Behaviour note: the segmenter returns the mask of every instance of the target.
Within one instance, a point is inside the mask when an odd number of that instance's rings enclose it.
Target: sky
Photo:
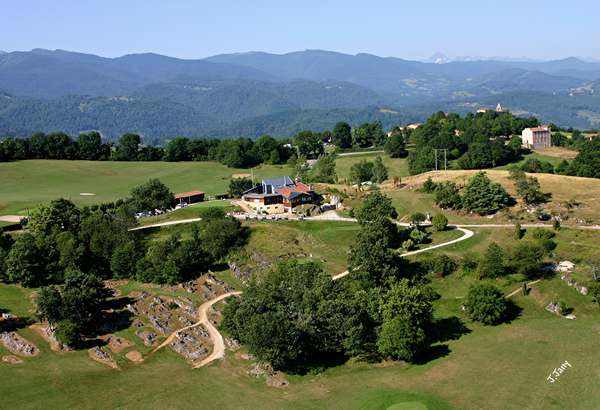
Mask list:
[[[360,52],[411,59],[424,59],[439,51],[453,58],[462,56],[552,59],[573,56],[600,60],[600,23],[600,2],[596,0],[510,0],[488,1],[447,0],[443,1],[363,0],[211,0],[0,0],[0,50],[11,51],[39,48],[79,51],[112,57],[133,53],[152,52],[183,58],[201,58],[222,53],[257,51],[280,53],[310,49],[320,49],[355,54]]]

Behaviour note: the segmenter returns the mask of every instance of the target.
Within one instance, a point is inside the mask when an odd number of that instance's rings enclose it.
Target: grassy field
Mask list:
[[[350,169],[352,165],[363,160],[374,161],[377,156],[381,156],[385,166],[388,168],[388,173],[390,177],[397,176],[403,177],[409,175],[407,159],[405,158],[390,158],[389,155],[380,153],[363,153],[365,154],[338,157],[336,160],[336,172],[339,180],[343,180],[348,178],[350,174]]]
[[[587,297],[580,295],[558,278],[547,279],[534,286],[529,296],[517,295],[513,298],[522,311],[511,323],[490,327],[469,322],[460,308],[461,300],[474,278],[456,273],[442,279],[434,279],[432,284],[442,296],[435,304],[435,316],[441,320],[438,340],[422,363],[412,364],[385,362],[372,364],[352,361],[314,374],[288,375],[289,387],[280,389],[267,386],[264,379],[248,375],[251,363],[230,352],[225,360],[205,368],[193,370],[178,356],[167,349],[149,357],[144,363],[135,365],[119,359],[120,370],[112,370],[88,359],[86,351],[53,354],[39,336],[27,328],[18,332],[37,344],[42,354],[14,367],[0,362],[0,392],[3,408],[199,408],[278,408],[311,409],[323,408],[392,409],[523,409],[588,409],[600,407],[600,400],[595,383],[599,376],[597,345],[600,341],[599,308]],[[282,242],[301,240],[301,246],[306,252],[325,246],[347,247],[355,233],[356,225],[344,224],[289,223],[277,225],[283,239],[274,238],[271,245],[274,252]],[[600,252],[599,232],[563,229],[557,235],[556,257],[577,261]],[[439,251],[457,257],[470,252],[480,253],[492,240],[508,246],[514,243],[511,229],[477,229],[475,237]],[[30,291],[15,286],[0,284],[0,305],[20,315],[28,315],[31,309]],[[544,311],[545,304],[557,298],[564,300],[574,308],[577,319],[572,322]],[[250,243],[265,245],[274,234],[273,224],[254,223]],[[548,383],[546,377],[566,359],[572,366],[553,384]],[[136,350],[147,351],[127,328],[118,334],[137,341]],[[500,280],[499,285],[507,291],[519,287],[518,283]],[[139,284],[131,283],[122,288],[123,293],[139,289]],[[342,261],[341,253],[326,262],[332,266]],[[163,289],[146,289],[152,293],[162,293]],[[0,356],[7,351],[0,347]]]
[[[5,163],[0,163],[0,214],[26,214],[26,210],[34,208],[40,204],[62,196],[82,205],[106,202],[126,197],[132,188],[145,182],[151,178],[158,178],[174,192],[200,190],[210,195],[225,193],[232,175],[239,173],[250,173],[249,169],[232,169],[215,162],[107,162],[40,160],[30,160]],[[262,165],[254,169],[255,179],[289,174],[291,170],[286,166]],[[80,193],[93,193],[95,196],[81,196]]]
[[[594,223],[600,223],[600,179],[576,177],[548,174],[531,174],[539,180],[542,191],[552,193],[551,202],[543,206],[550,212],[555,212],[568,216],[570,220],[564,223],[571,223],[578,218]],[[417,175],[403,178],[403,188],[394,188],[389,183],[382,187],[391,198],[401,216],[406,216],[415,211],[432,213],[439,212],[434,205],[433,196],[418,191],[427,178],[431,177],[436,182],[448,180],[454,181],[458,186],[464,186],[473,175],[480,171],[472,170],[449,171],[451,170]],[[507,222],[507,217],[500,214],[493,219],[449,211],[445,211],[450,221],[456,223],[482,223]],[[490,179],[503,185],[510,194],[516,197],[515,186],[513,181],[509,179],[509,172],[505,170],[487,170],[486,172]],[[533,220],[533,215],[520,214],[518,218],[528,218]],[[569,209],[564,206],[568,201],[576,205]],[[513,207],[512,212],[517,209]]]

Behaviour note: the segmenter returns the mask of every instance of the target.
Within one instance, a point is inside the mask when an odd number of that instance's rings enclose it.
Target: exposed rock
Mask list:
[[[157,334],[153,332],[139,330],[141,331],[136,332],[136,335],[141,338],[145,346],[151,346],[155,343],[157,338]]]
[[[164,319],[159,319],[157,316],[153,315],[148,315],[148,318],[153,327],[160,333],[164,335],[166,335],[172,333],[172,329],[168,326],[168,321]]]
[[[14,332],[4,332],[0,334],[0,342],[12,353],[20,356],[29,357],[37,355],[39,352],[38,348],[32,343],[28,341],[24,338]]]
[[[108,366],[115,369],[118,369],[118,366],[110,354],[101,348],[96,346],[88,350],[88,354],[90,358],[100,363]]]
[[[173,350],[185,357],[187,360],[192,361],[205,357],[209,353],[208,349],[205,345],[209,335],[202,325],[193,328],[180,331],[176,334],[176,338],[171,344]]]
[[[235,352],[241,348],[240,344],[237,340],[230,338],[224,337],[224,343],[227,349],[231,351]]]
[[[121,337],[113,335],[108,335],[107,337],[103,338],[107,343],[108,346],[113,353],[118,353],[125,349],[134,345],[131,341]]]
[[[40,335],[43,339],[44,338],[49,345],[52,351],[58,352],[69,351],[73,350],[68,346],[63,344],[57,340],[55,333],[48,324],[39,324],[37,323],[30,326],[30,328]]]
[[[135,319],[132,323],[132,325],[133,327],[138,329],[144,327],[144,323],[140,320],[139,319]]]
[[[289,383],[282,372],[274,371],[271,365],[267,363],[257,363],[250,369],[249,374],[258,377],[265,376],[267,385],[280,388],[287,387]]]

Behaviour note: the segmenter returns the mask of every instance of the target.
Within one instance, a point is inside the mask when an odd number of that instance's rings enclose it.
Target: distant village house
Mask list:
[[[551,130],[549,126],[538,126],[540,127],[527,128],[522,131],[522,147],[530,149],[540,149],[549,148],[552,146],[551,135]]]

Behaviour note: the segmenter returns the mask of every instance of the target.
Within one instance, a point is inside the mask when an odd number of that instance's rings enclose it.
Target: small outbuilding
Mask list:
[[[182,203],[191,204],[196,203],[204,201],[204,193],[200,191],[190,191],[188,192],[178,193],[174,196],[178,204],[184,204]]]

